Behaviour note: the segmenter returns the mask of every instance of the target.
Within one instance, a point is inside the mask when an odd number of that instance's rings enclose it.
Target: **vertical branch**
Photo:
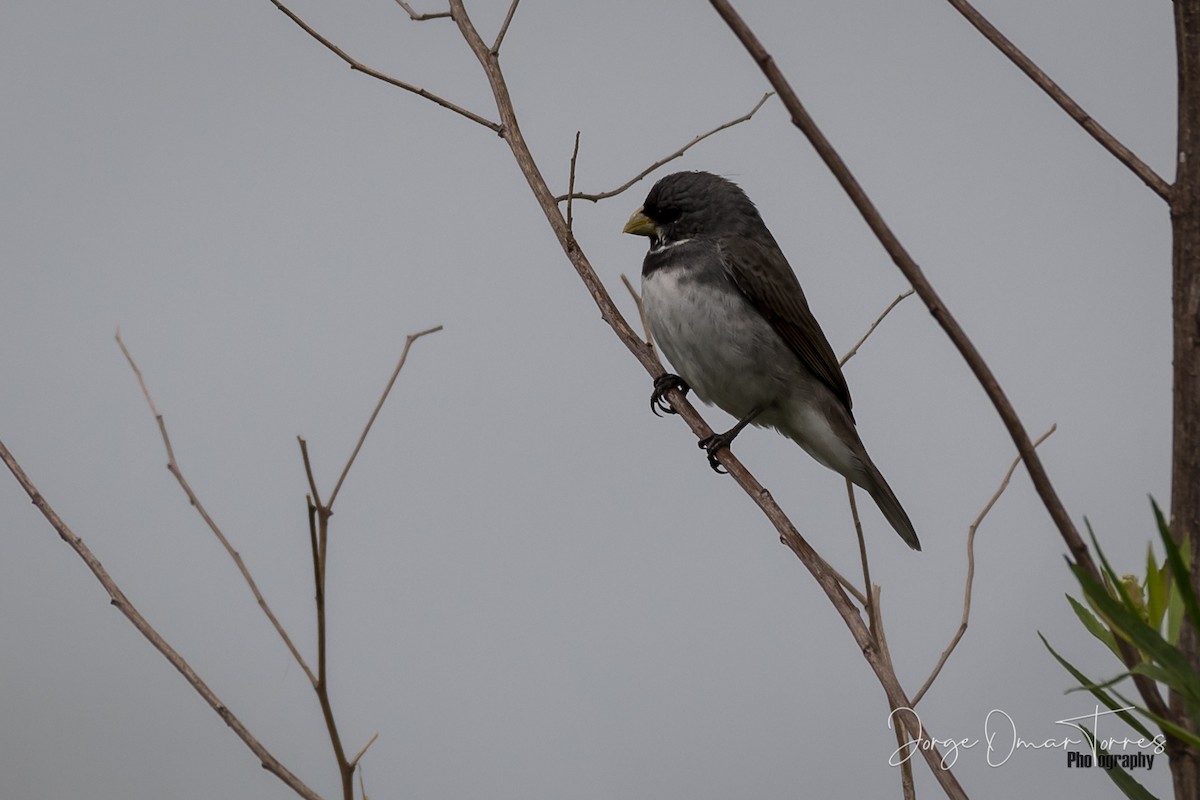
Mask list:
[[[573,150],[569,166],[569,175],[566,218],[567,229],[573,233],[573,206],[576,172],[577,156],[578,156],[580,141],[580,130],[575,133]]]
[[[354,800],[353,776],[355,767],[347,759],[336,722],[329,693],[327,657],[326,593],[328,522],[333,512],[326,506],[317,508],[317,521],[318,565],[315,598],[317,623],[317,682],[315,689],[334,753],[342,784],[343,800]]]
[[[1173,417],[1171,535],[1183,546],[1190,547],[1193,566],[1200,563],[1200,0],[1175,0],[1175,14],[1178,73],[1178,150],[1176,178],[1171,198],[1173,243],[1172,260],[1173,370]],[[1177,798],[1200,798],[1200,765],[1196,751],[1190,748],[1170,754]],[[1200,646],[1191,626],[1184,625],[1180,645],[1190,664],[1200,666]],[[1171,709],[1191,728],[1181,696],[1172,691]],[[1200,589],[1200,569],[1192,569],[1193,590]]]

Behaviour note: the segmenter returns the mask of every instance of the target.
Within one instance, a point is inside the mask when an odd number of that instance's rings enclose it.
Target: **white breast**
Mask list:
[[[731,283],[710,275],[698,281],[691,270],[681,265],[672,265],[643,276],[642,289],[644,307],[651,330],[658,345],[673,367],[704,402],[717,405],[730,414],[741,417],[752,408],[772,405],[787,395],[799,363],[784,342]]]

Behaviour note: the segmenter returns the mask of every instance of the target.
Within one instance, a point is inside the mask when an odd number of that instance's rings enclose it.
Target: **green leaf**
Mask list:
[[[1170,588],[1169,579],[1169,574],[1166,569],[1166,561],[1161,569],[1156,564],[1152,544],[1147,544],[1147,568],[1145,583],[1147,600],[1146,607],[1148,622],[1151,626],[1161,630],[1164,616],[1167,608]]]
[[[1082,624],[1092,635],[1107,646],[1120,661],[1121,658],[1120,652],[1113,633],[1097,619],[1094,614],[1071,596],[1066,594],[1067,600]]]
[[[1070,673],[1080,685],[1086,689],[1110,710],[1115,712],[1119,718],[1144,737],[1151,740],[1155,737],[1144,724],[1125,709],[1132,704],[1126,703],[1121,704],[1055,651],[1039,631],[1038,635],[1045,647],[1064,669]]]
[[[1179,592],[1172,583],[1169,592],[1166,639],[1174,645],[1178,645],[1184,612],[1183,602]]]
[[[1200,675],[1188,662],[1179,649],[1165,640],[1159,632],[1149,626],[1138,614],[1123,603],[1112,598],[1100,583],[1078,565],[1070,565],[1088,598],[1101,614],[1108,619],[1116,632],[1125,637],[1146,657],[1156,662],[1163,670],[1164,682],[1181,693],[1189,705],[1200,708]]]
[[[1132,706],[1140,713],[1160,726],[1164,732],[1173,735],[1189,747],[1200,749],[1200,736],[1193,732],[1171,721],[1156,714],[1145,708],[1132,703],[1117,692],[1112,693],[1127,707]]]
[[[1158,525],[1160,536],[1167,554],[1167,560],[1177,589],[1193,628],[1200,624],[1200,603],[1190,585],[1188,569],[1177,545],[1170,534],[1169,527],[1163,515],[1156,502],[1152,501],[1152,506]]]

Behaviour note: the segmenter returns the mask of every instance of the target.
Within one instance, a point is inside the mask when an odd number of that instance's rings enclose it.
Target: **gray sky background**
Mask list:
[[[445,331],[419,342],[336,504],[329,570],[332,692],[348,749],[381,734],[363,764],[372,798],[751,798],[899,796],[883,693],[820,590],[732,481],[712,474],[683,423],[649,414],[650,380],[609,331],[557,246],[502,141],[474,123],[348,69],[266,2],[177,3],[6,3],[0,13],[0,370],[0,434],[32,478],[143,611],[277,757],[328,798],[339,794],[317,703],[227,558],[168,475],[156,426],[112,337],[117,324],[144,371],[188,479],[249,564],[273,607],[307,655],[315,650],[303,476],[295,435],[308,437],[320,487],[328,493],[410,332],[443,323]],[[1168,501],[1170,424],[1169,229],[1166,205],[1090,139],[942,2],[739,3],[824,129],[996,371],[1033,435],[1059,424],[1042,455],[1073,518],[1089,517],[1119,569],[1141,571],[1153,525],[1146,494]],[[18,800],[291,797],[111,605],[97,583],[5,475],[0,478],[0,795]],[[502,57],[524,131],[551,185],[565,191],[573,133],[582,130],[578,188],[609,189],[700,133],[748,110],[767,88],[758,70],[705,3],[523,2]],[[923,681],[959,622],[967,531],[1015,453],[983,393],[922,305],[906,300],[846,368],[862,436],[918,527],[926,552],[910,553],[867,500],[863,512],[897,670],[911,692]],[[1040,644],[1038,630],[1098,678],[1117,672],[1106,652],[1080,632],[1062,594],[1074,591],[1056,534],[1022,470],[980,531],[972,626],[920,710],[938,737],[982,739],[987,712],[1002,708],[1030,741],[1071,734],[1054,721],[1092,711]],[[752,121],[703,143],[666,170],[705,169],[733,177],[755,200],[798,273],[835,350],[846,351],[905,283],[775,100]],[[987,2],[980,7],[1104,125],[1169,180],[1173,177],[1174,60],[1170,5],[1081,0]],[[309,22],[364,62],[495,118],[484,77],[450,21],[414,23],[392,2],[294,3]],[[859,572],[842,480],[772,433],[749,431],[735,449],[818,549],[849,576]],[[1100,770],[1067,770],[1064,751],[1025,751],[993,769],[980,746],[962,753],[955,771],[972,797],[1117,796]],[[650,181],[617,198],[575,207],[577,235],[609,289],[632,317],[619,274],[637,275],[647,242],[619,233]],[[470,2],[476,24],[491,35],[507,3]],[[1147,784],[1165,794],[1170,773],[1160,757]],[[921,796],[939,796],[925,767],[916,768]]]

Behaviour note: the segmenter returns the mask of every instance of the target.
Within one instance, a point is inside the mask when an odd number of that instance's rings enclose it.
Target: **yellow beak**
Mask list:
[[[642,208],[638,208],[628,220],[623,229],[623,233],[646,236],[654,235],[657,231],[657,224],[652,220],[646,216]]]

